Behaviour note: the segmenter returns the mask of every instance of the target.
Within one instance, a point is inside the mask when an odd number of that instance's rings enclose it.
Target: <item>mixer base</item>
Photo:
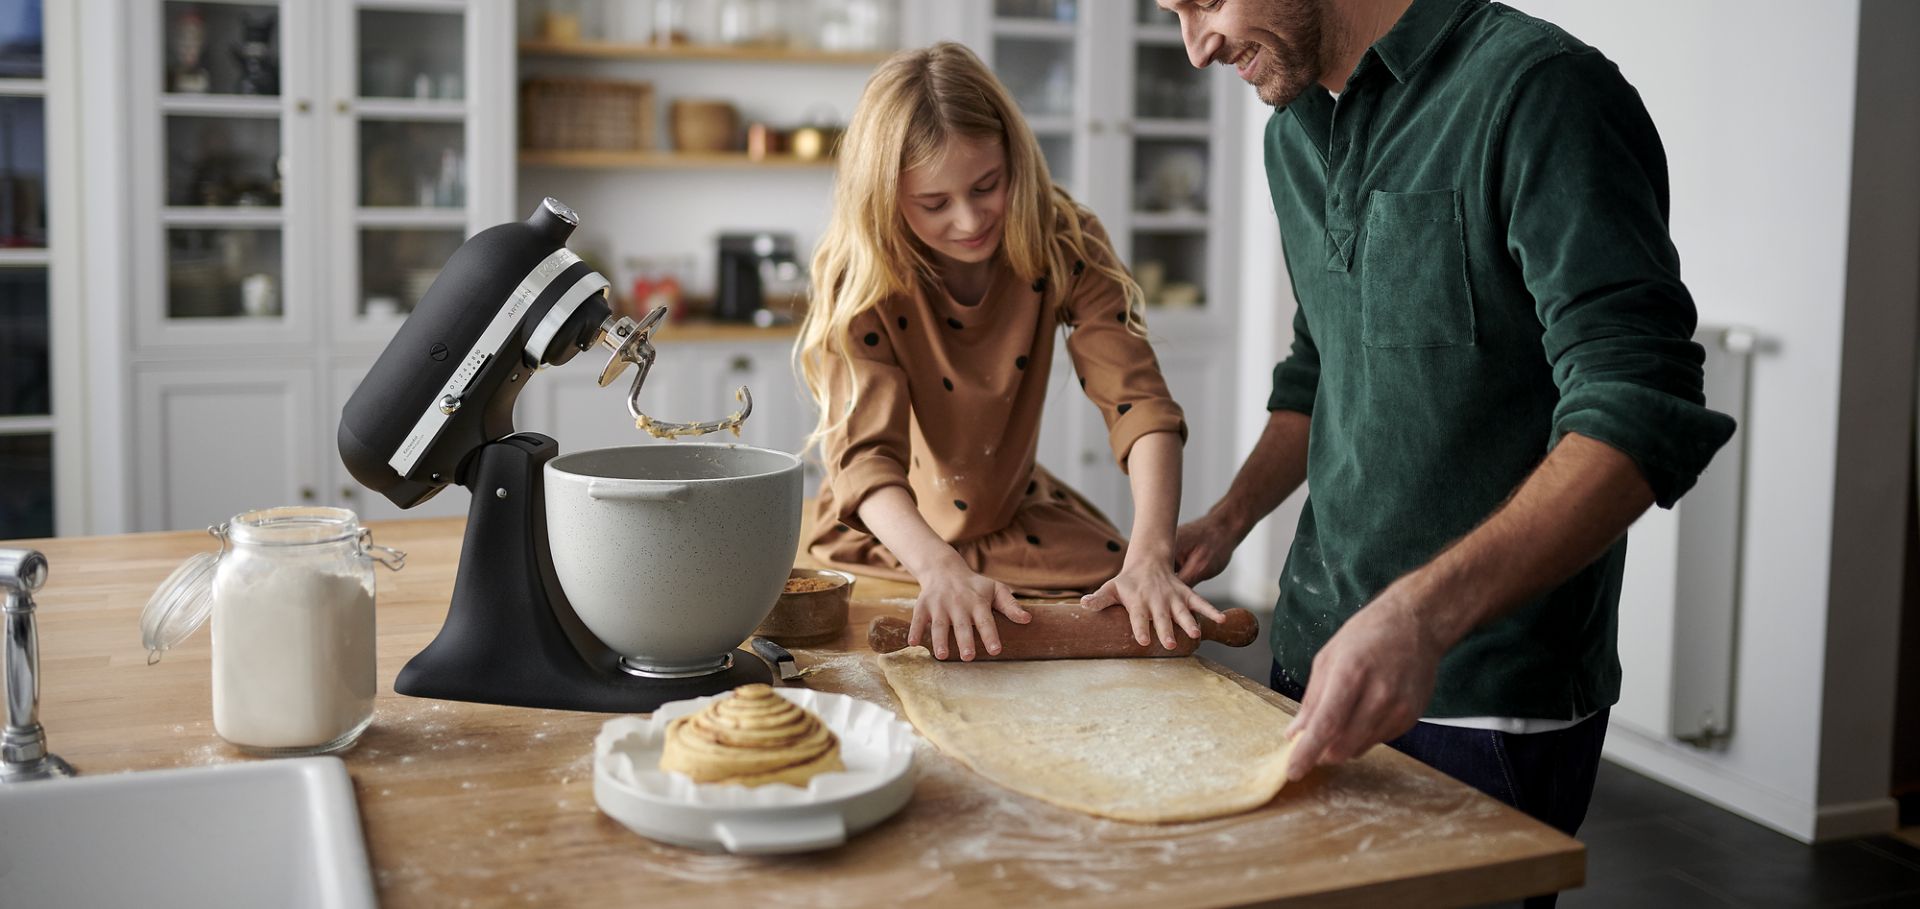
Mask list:
[[[450,609],[438,636],[403,668],[393,684],[397,693],[417,697],[579,711],[647,713],[668,702],[719,693],[748,683],[772,683],[773,671],[758,655],[735,650],[726,666],[708,674],[677,678],[641,677],[621,670],[620,656],[590,635],[568,602],[553,570],[546,527],[542,467],[559,452],[555,440],[536,433],[521,433],[479,447],[461,482],[473,493]]]

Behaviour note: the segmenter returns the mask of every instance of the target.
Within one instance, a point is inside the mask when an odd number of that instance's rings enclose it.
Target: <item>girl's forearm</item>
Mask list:
[[[934,532],[917,509],[911,496],[905,488],[897,485],[884,487],[867,495],[857,508],[859,516],[876,538],[889,549],[917,579],[938,571],[958,569],[970,570],[952,546]]]
[[[1135,507],[1132,536],[1126,558],[1127,565],[1141,564],[1140,559],[1150,559],[1168,565],[1172,564],[1175,528],[1177,523],[1182,484],[1182,451],[1179,435],[1173,432],[1154,432],[1136,439],[1128,455],[1129,479]]]

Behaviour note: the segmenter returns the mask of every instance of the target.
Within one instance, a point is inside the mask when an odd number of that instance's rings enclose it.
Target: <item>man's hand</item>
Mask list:
[[[1303,706],[1287,731],[1294,744],[1288,770],[1289,780],[1299,780],[1316,766],[1334,764],[1353,758],[1375,744],[1391,740],[1413,728],[1431,700],[1440,660],[1447,648],[1441,636],[1421,622],[1410,596],[1402,592],[1405,585],[1395,584],[1348,620],[1315,656]]]
[[[1176,528],[1174,547],[1176,571],[1181,582],[1190,586],[1217,576],[1229,563],[1233,553],[1245,535],[1236,531],[1218,512],[1210,511],[1207,515]]]

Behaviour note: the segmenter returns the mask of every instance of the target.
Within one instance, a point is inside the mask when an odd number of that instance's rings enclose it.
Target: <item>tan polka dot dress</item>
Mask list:
[[[857,404],[846,423],[823,438],[826,480],[815,503],[809,552],[829,565],[872,576],[912,581],[899,560],[866,530],[856,511],[867,495],[892,484],[907,488],[930,527],[953,546],[971,568],[1028,596],[1088,592],[1119,573],[1126,540],[1095,507],[1036,463],[1036,450],[1049,379],[1057,306],[1067,310],[1067,348],[1081,387],[1106,420],[1113,455],[1123,471],[1133,443],[1150,432],[1186,432],[1182,410],[1170,397],[1150,345],[1126,327],[1123,292],[1117,283],[1076,261],[1063,293],[1043,280],[1021,279],[1002,262],[980,304],[967,307],[938,287],[887,300],[855,319],[847,342],[852,370],[836,356],[825,357],[833,413],[846,412],[846,389],[857,388]]]

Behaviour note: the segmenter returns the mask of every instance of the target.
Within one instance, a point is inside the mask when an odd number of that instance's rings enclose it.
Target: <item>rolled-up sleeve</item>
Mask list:
[[[1297,309],[1292,321],[1293,335],[1288,356],[1274,367],[1272,374],[1272,386],[1267,405],[1269,411],[1292,411],[1311,416],[1318,387],[1320,368],[1319,352],[1314,343],[1306,318],[1304,309]]]
[[[1543,349],[1559,392],[1549,446],[1571,432],[1590,437],[1623,452],[1636,463],[1662,507],[1671,507],[1692,485],[1736,428],[1732,417],[1706,408],[1702,387],[1703,349],[1691,339],[1697,320],[1695,305],[1680,278],[1678,256],[1669,236],[1666,163],[1656,130],[1639,97],[1610,61],[1592,51],[1547,57],[1519,80],[1509,100],[1489,166],[1500,175],[1490,205],[1508,224],[1509,252],[1519,265],[1543,329]]]
[[[1071,328],[1066,345],[1087,397],[1099,410],[1107,427],[1112,454],[1123,472],[1127,470],[1130,450],[1140,437],[1157,432],[1177,432],[1183,445],[1188,434],[1183,411],[1169,392],[1150,343],[1127,327],[1125,292],[1118,282],[1083,262],[1073,277],[1067,304]],[[1096,222],[1089,218],[1086,231],[1104,241],[1106,235]]]
[[[854,319],[845,342],[848,359],[830,351],[823,353],[824,374],[829,392],[828,413],[846,418],[835,423],[822,439],[823,462],[838,521],[862,532],[868,531],[857,515],[860,504],[877,489],[898,485],[912,494],[907,468],[910,456],[910,399],[906,373],[898,364],[893,347],[877,310],[871,309]]]

